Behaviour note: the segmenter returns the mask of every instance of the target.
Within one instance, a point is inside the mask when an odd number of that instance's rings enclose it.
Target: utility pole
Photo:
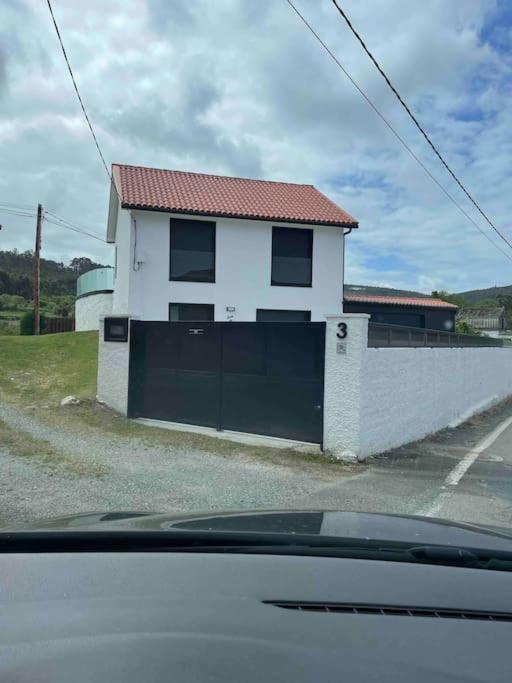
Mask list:
[[[36,234],[34,258],[34,335],[40,335],[40,260],[41,238],[42,217],[43,213],[42,205],[38,203],[37,213]]]

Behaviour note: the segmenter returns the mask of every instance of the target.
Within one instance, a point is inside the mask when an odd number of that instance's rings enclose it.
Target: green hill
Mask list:
[[[463,297],[465,301],[468,305],[473,304],[477,304],[483,301],[494,300],[499,296],[512,296],[512,285],[508,286],[492,287],[484,289],[470,290],[460,293],[459,296]]]
[[[345,292],[351,292],[355,294],[381,295],[394,296],[425,297],[430,295],[411,290],[405,290],[385,287],[345,284],[344,288]]]
[[[33,297],[33,275],[34,267],[32,251],[19,252],[15,249],[11,251],[0,251],[0,295],[4,294],[21,296],[27,300]],[[102,267],[102,264],[96,263],[85,257],[79,257],[73,259],[68,265],[48,259],[41,258],[41,294],[46,295],[75,295],[77,277],[93,268]]]

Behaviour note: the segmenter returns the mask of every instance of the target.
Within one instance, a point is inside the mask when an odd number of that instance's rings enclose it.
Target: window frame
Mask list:
[[[168,303],[168,322],[213,322],[215,321],[215,305],[207,303],[185,302],[179,302],[173,301]],[[212,312],[212,316],[211,320],[204,320],[206,319],[198,320],[183,320],[171,321],[171,306],[207,306],[211,308]]]
[[[296,323],[311,322],[311,310],[301,309],[276,309],[256,308],[256,322],[261,323],[272,322],[279,323]],[[287,313],[287,312],[296,313],[303,313],[310,317],[307,320],[299,321],[264,321],[258,320],[258,311],[270,312]]]
[[[217,234],[217,226],[216,221],[206,221],[194,219],[175,218],[171,217],[169,220],[169,281],[180,282],[187,282],[207,284],[215,284],[216,280],[216,246],[217,242],[216,238]],[[205,279],[191,279],[187,277],[173,277],[172,272],[172,238],[173,222],[195,224],[202,223],[213,227],[213,279],[203,280]]]
[[[313,256],[314,234],[314,228],[300,228],[284,226],[274,226],[272,228],[271,264],[271,286],[311,288],[313,285]],[[273,275],[274,251],[274,246],[276,237],[276,230],[289,230],[305,232],[309,233],[310,239],[310,250],[311,254],[310,259],[309,280],[309,284],[303,284],[279,282],[275,282]]]

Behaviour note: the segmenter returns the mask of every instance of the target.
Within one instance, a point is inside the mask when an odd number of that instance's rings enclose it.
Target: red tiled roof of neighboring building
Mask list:
[[[242,218],[345,227],[357,227],[357,221],[313,186],[281,182],[256,180],[117,164],[113,164],[112,170],[123,208],[146,209],[189,214]]]
[[[352,303],[383,304],[387,305],[408,306],[435,308],[442,308],[455,310],[459,307],[455,305],[442,300],[429,297],[404,297],[398,296],[376,295],[356,294],[348,291],[344,296],[345,301]]]

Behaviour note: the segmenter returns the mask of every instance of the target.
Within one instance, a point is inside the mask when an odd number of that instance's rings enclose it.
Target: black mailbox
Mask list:
[[[129,321],[127,317],[105,317],[104,322],[104,341],[113,342],[128,342],[128,327]]]

